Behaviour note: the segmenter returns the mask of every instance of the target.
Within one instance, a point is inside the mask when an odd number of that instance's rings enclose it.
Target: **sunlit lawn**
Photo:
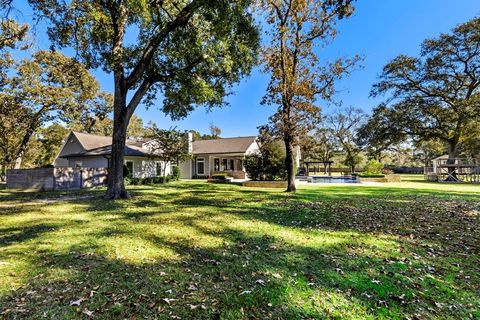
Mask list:
[[[208,184],[202,181],[181,182],[160,186],[131,188],[134,198],[125,201],[107,202],[101,199],[102,190],[54,193],[20,193],[0,189],[0,318],[29,318],[69,319],[73,318],[130,319],[158,318],[163,319],[363,319],[448,318],[457,319],[480,318],[480,186],[425,183],[414,176],[408,176],[405,183],[380,186],[303,186],[295,196],[273,189],[249,189],[237,186]],[[78,195],[78,200],[55,201],[55,197]]]

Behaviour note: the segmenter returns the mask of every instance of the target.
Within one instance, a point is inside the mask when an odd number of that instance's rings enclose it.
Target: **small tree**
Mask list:
[[[298,139],[308,133],[321,119],[321,109],[316,99],[330,100],[335,92],[334,85],[335,80],[346,74],[358,59],[340,59],[329,65],[320,65],[318,56],[316,52],[317,47],[326,45],[336,32],[334,28],[337,20],[347,17],[353,12],[352,1],[348,0],[329,1],[323,0],[260,0],[259,5],[264,10],[269,27],[268,31],[269,45],[264,49],[263,60],[266,72],[270,73],[271,79],[262,104],[279,106],[277,110],[270,120],[270,130],[283,139],[286,147],[285,167],[288,175],[287,192],[295,192],[294,146],[299,144]]]
[[[14,163],[15,168],[20,168],[24,154],[32,137],[44,124],[54,120],[61,120],[68,122],[75,118],[84,110],[95,107],[91,105],[99,93],[99,85],[95,79],[82,64],[58,52],[52,51],[41,51],[34,53],[33,58],[15,62],[2,61],[8,63],[10,68],[8,75],[3,78],[3,90],[0,94],[0,113],[5,121],[0,122],[1,131],[10,136],[4,139],[9,141],[8,145],[9,151],[4,154],[8,156],[9,167]],[[14,124],[21,119],[21,125]],[[18,118],[20,112],[22,117]]]
[[[367,162],[364,167],[364,174],[373,175],[375,175],[382,174],[384,166],[383,164],[376,160],[374,160],[372,159]]]
[[[185,133],[172,128],[168,130],[158,128],[155,124],[148,129],[149,133],[148,137],[152,140],[149,147],[151,153],[151,157],[161,160],[163,165],[162,171],[163,175],[163,182],[166,182],[166,170],[168,165],[174,162],[178,165],[182,161],[189,159],[190,155],[188,145],[188,140]]]

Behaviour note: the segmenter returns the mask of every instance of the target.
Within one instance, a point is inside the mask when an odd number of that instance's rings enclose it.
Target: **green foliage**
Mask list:
[[[244,163],[245,168],[249,178],[253,180],[286,180],[285,157],[285,151],[280,142],[270,142],[272,143],[263,144],[260,149],[260,152],[246,156]]]
[[[425,40],[421,46],[420,55],[416,57],[401,55],[395,58],[384,67],[378,83],[372,87],[372,96],[387,95],[390,105],[382,105],[374,110],[374,114],[368,125],[370,129],[366,131],[366,141],[376,145],[383,139],[386,144],[390,141],[404,140],[407,136],[416,142],[441,140],[447,145],[449,157],[457,157],[461,150],[461,144],[471,123],[478,123],[480,119],[480,76],[478,69],[480,62],[480,51],[478,46],[480,35],[480,18],[477,17],[457,26],[449,33],[444,33],[435,38]]]
[[[162,172],[166,173],[167,164],[174,162],[177,163],[187,160],[191,157],[189,150],[189,144],[186,132],[179,131],[174,128],[171,128],[167,130],[156,127],[156,125],[152,125],[148,130],[147,136],[152,140],[148,148],[152,157],[163,162],[163,168]]]
[[[385,174],[377,173],[373,173],[365,172],[367,173],[358,174],[357,176],[364,178],[384,178],[385,176]]]
[[[8,48],[11,49],[18,48],[25,49],[27,44],[21,43],[26,39],[29,27],[25,24],[20,24],[13,20],[9,19],[0,19],[0,52]]]
[[[0,142],[0,148],[6,150],[1,159],[2,165],[20,167],[22,159],[27,151],[27,147],[36,133],[41,136],[41,129],[45,123],[53,121],[63,121],[68,123],[79,116],[84,112],[90,112],[97,107],[96,100],[100,94],[98,82],[83,65],[59,52],[51,51],[40,51],[33,54],[32,58],[19,61],[0,60],[3,65],[9,72],[4,73],[1,80],[0,105],[0,113],[2,117],[0,124],[0,133],[3,137]]]
[[[180,180],[181,176],[181,171],[178,165],[177,166],[173,166],[171,170],[172,170],[171,175],[171,180],[176,181]]]
[[[173,2],[169,1],[126,1],[110,3],[102,1],[81,0],[72,2],[30,0],[37,14],[49,18],[48,33],[54,46],[76,48],[80,59],[91,68],[100,67],[109,72],[120,70],[124,73],[126,81],[126,90],[137,92],[147,105],[153,105],[157,91],[162,91],[164,99],[161,110],[177,119],[184,117],[193,109],[194,105],[206,105],[210,107],[222,105],[229,87],[250,71],[256,61],[256,53],[258,45],[258,34],[251,14],[247,11],[251,1],[205,1],[201,0]],[[123,40],[127,31],[130,36],[129,42]],[[139,103],[133,98],[134,104]]]
[[[382,174],[384,168],[384,164],[383,164],[376,160],[369,160],[365,165],[364,167],[363,174],[374,175]]]
[[[255,153],[253,154],[247,155],[244,160],[244,166],[249,179],[254,180],[260,180],[262,179],[263,169],[263,158],[261,154],[259,153]]]

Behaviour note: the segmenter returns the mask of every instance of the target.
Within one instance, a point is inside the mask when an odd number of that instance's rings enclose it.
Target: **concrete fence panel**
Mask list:
[[[80,168],[62,167],[60,168],[47,168],[25,169],[16,169],[7,171],[7,188],[18,189],[29,189],[42,191],[47,190],[78,189],[105,185],[107,181],[108,172],[107,168]]]

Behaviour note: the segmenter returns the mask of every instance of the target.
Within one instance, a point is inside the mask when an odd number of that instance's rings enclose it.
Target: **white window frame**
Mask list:
[[[198,157],[200,158],[196,158],[196,174],[199,175],[203,175],[201,176],[205,175],[205,170],[206,172],[205,164],[206,162],[204,157]],[[199,172],[199,168],[198,164],[201,163],[203,164],[203,172]]]

